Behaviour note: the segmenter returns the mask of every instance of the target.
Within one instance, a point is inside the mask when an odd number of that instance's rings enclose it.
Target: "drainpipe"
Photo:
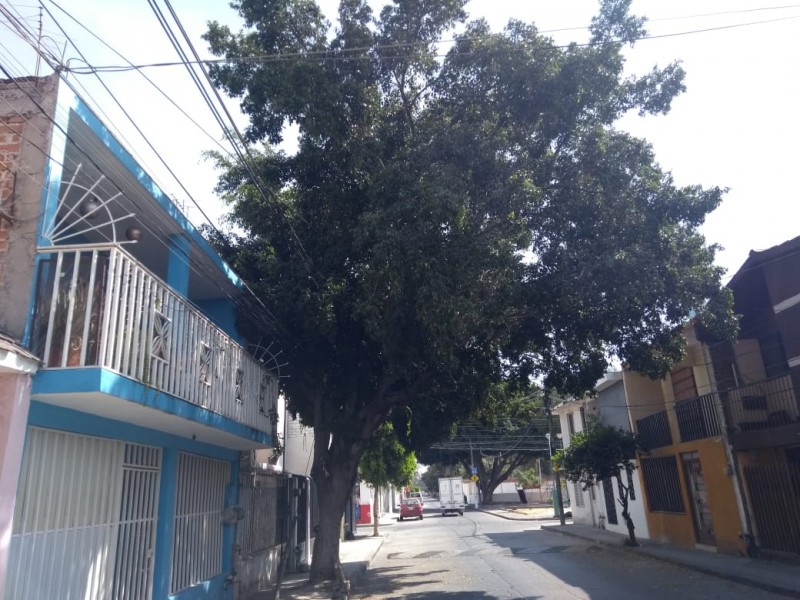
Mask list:
[[[715,392],[715,400],[714,404],[720,424],[721,438],[730,467],[729,477],[731,477],[738,511],[743,530],[740,535],[745,544],[749,555],[751,545],[754,541],[750,507],[747,502],[747,497],[739,475],[740,467],[737,455],[728,440],[728,426],[720,393],[717,384],[711,355],[707,344],[702,343],[703,357],[708,369],[712,388]]]

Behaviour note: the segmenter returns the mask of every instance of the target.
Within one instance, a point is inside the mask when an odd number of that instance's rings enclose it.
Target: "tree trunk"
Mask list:
[[[622,508],[621,514],[626,524],[628,532],[628,536],[627,544],[631,546],[639,546],[634,532],[635,526],[628,510],[628,504],[629,488],[622,483],[621,475],[618,473],[616,477],[618,484],[619,501]]]
[[[379,534],[379,529],[380,493],[381,491],[379,486],[375,486],[374,489],[373,516],[373,521],[374,525],[373,530],[373,536],[378,538]]]
[[[340,578],[342,573],[339,559],[340,527],[342,516],[356,480],[360,451],[351,446],[346,448],[340,438],[335,438],[328,449],[329,433],[315,430],[315,458],[311,475],[316,485],[319,511],[319,522],[314,542],[310,578],[312,582],[332,581]]]

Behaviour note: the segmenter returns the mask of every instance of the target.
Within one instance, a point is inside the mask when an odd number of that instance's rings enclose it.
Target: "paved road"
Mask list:
[[[463,517],[453,516],[444,517],[428,510],[423,521],[406,521],[382,530],[387,539],[354,594],[357,599],[453,600],[526,599],[569,600],[711,600],[778,600],[779,596],[653,559],[597,546],[587,541],[542,530],[537,522],[505,520],[482,512],[467,512]]]

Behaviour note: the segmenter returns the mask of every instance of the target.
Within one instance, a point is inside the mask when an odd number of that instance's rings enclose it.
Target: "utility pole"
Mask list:
[[[555,507],[559,517],[560,525],[565,525],[565,518],[561,492],[560,472],[555,467],[552,458],[552,440],[553,434],[552,411],[552,400],[549,394],[546,393],[544,397],[545,408],[548,419],[548,444],[551,468],[554,475],[554,493]]]

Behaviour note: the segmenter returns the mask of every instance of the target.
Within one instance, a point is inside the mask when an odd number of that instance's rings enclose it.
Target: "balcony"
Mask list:
[[[747,432],[765,430],[770,430],[798,422],[798,399],[790,375],[762,381],[732,389],[727,392],[726,408],[730,427],[734,432]]]
[[[638,435],[644,447],[649,450],[661,447],[673,445],[672,437],[666,410],[659,412],[637,420],[636,425]]]
[[[708,394],[700,397],[676,402],[675,409],[681,442],[685,442],[717,436],[721,434],[720,422],[715,403],[717,398],[716,394]]]
[[[177,294],[117,245],[56,247],[43,250],[38,279],[32,343],[34,352],[43,359],[47,369],[100,367],[262,432],[273,432],[272,416],[276,406],[278,387],[276,377],[189,302]]]

